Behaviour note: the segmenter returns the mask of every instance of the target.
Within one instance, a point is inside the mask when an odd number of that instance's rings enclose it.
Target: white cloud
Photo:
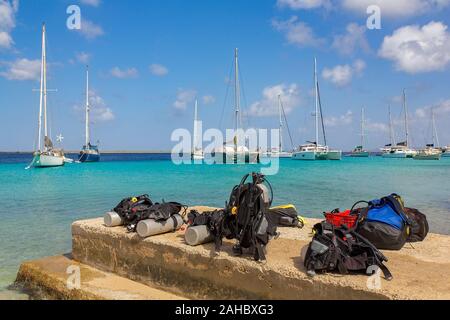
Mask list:
[[[338,65],[332,68],[324,68],[322,73],[322,77],[327,80],[339,87],[343,87],[349,84],[352,80],[355,75],[361,75],[366,66],[365,62],[361,60],[357,60],[351,65]]]
[[[380,0],[343,0],[342,6],[346,9],[357,12],[363,15],[366,15],[367,6],[376,5],[380,7],[382,16],[391,17],[406,17],[419,15],[429,11],[442,8],[447,6],[450,4],[450,0]]]
[[[332,46],[336,49],[342,54],[349,55],[353,54],[356,50],[360,49],[366,52],[370,52],[370,46],[366,38],[365,31],[366,33],[366,26],[360,26],[355,23],[351,23],[347,25],[345,34],[335,36]]]
[[[284,84],[280,84],[264,88],[262,92],[262,97],[259,101],[255,102],[250,106],[249,113],[251,115],[261,117],[265,117],[278,115],[278,95],[281,95],[282,100],[284,109],[286,113],[290,113],[294,108],[300,105],[301,101],[300,95],[300,91],[297,84],[294,83],[289,85]]]
[[[384,58],[391,60],[395,63],[397,70],[404,71],[412,74],[417,73],[443,70],[450,62],[450,34],[447,30],[448,26],[440,22],[433,21],[424,26],[412,25],[403,27],[394,31],[392,35],[386,36],[379,51],[379,55]]]
[[[103,98],[98,95],[96,91],[91,89],[89,90],[90,112],[90,120],[95,123],[102,122],[107,122],[111,121],[115,119],[115,115],[112,109],[108,107]],[[84,115],[85,110],[85,106],[82,104],[74,106],[74,110],[81,115]]]
[[[39,80],[40,78],[41,60],[30,60],[23,58],[24,59],[19,59],[13,62],[8,62],[4,63],[9,68],[5,71],[0,72],[0,76],[1,76],[9,80],[17,80],[21,81],[26,80]]]
[[[83,52],[79,52],[81,53],[76,53],[76,60],[80,63],[86,64],[89,63],[91,56],[90,54]]]
[[[186,90],[182,89],[179,89],[177,94],[177,98],[173,105],[174,108],[182,111],[187,109],[188,104],[193,103],[194,100],[197,94],[198,93],[194,90],[190,89]]]
[[[15,16],[18,10],[19,6],[19,0],[8,1],[10,0],[0,0],[0,49],[8,49],[12,47],[14,43],[13,39],[11,35],[11,31],[16,27],[16,21]]]
[[[160,64],[153,64],[149,66],[150,71],[153,75],[158,76],[164,76],[168,74],[169,72],[168,68]]]
[[[5,48],[11,48],[14,43],[14,42],[11,36],[8,32],[4,31],[0,31],[0,47]]]
[[[100,5],[101,1],[102,0],[80,0],[81,3],[87,5],[95,7],[98,7]]]
[[[287,7],[293,10],[309,9],[313,9],[321,7],[329,7],[331,4],[329,0],[277,0],[277,4],[280,8]]]
[[[340,116],[334,117],[336,116],[330,117],[324,117],[324,124],[328,127],[335,127],[339,126],[348,125],[352,123],[353,121],[353,115],[352,111],[348,110],[346,113]]]
[[[444,100],[433,106],[428,106],[421,108],[416,109],[415,113],[416,117],[421,118],[419,119],[427,118],[431,118],[431,110],[433,109],[434,113],[436,117],[437,118],[450,115],[450,99],[446,100]]]
[[[77,31],[81,33],[84,37],[90,40],[94,39],[105,34],[101,26],[97,25],[94,23],[86,19],[82,19],[81,25],[81,29],[75,31]]]
[[[388,132],[389,132],[389,128],[388,124],[385,123],[373,122],[369,120],[367,120],[365,124],[365,130],[367,130],[369,132],[384,134]]]
[[[285,21],[272,20],[272,26],[278,31],[284,33],[286,39],[288,43],[296,45],[300,47],[315,47],[320,46],[324,44],[325,40],[317,37],[314,32],[312,28],[305,23],[298,21],[298,17],[295,16]]]
[[[115,67],[110,70],[110,73],[113,77],[121,79],[132,78],[136,78],[138,75],[139,74],[137,69],[135,68],[131,68],[123,69],[123,70],[118,67]]]
[[[216,100],[214,96],[210,95],[206,95],[202,97],[202,100],[203,104],[207,105],[210,104],[214,103]]]

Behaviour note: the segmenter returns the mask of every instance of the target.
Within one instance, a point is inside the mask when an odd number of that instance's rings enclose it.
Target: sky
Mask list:
[[[205,128],[232,128],[233,106],[230,77],[234,48],[239,48],[242,86],[242,101],[245,126],[256,128],[277,128],[277,95],[281,94],[294,144],[298,145],[314,138],[313,61],[317,58],[322,107],[328,142],[331,147],[350,150],[359,143],[361,108],[365,108],[367,149],[376,150],[389,142],[388,106],[391,106],[397,142],[404,136],[401,94],[406,89],[412,145],[420,147],[431,141],[431,108],[435,113],[440,145],[450,144],[450,29],[450,0],[163,0],[135,1],[114,0],[0,0],[0,151],[32,150],[36,145],[39,93],[32,90],[39,87],[42,22],[46,23],[47,33],[48,87],[58,91],[48,93],[49,113],[52,138],[61,133],[64,137],[62,144],[66,150],[78,150],[84,142],[85,65],[89,64],[90,72],[92,116],[92,141],[99,141],[101,150],[169,150],[175,145],[170,139],[172,131],[180,127],[192,130],[195,98],[199,100],[199,114]],[[72,5],[80,7],[81,29],[69,29],[67,8]],[[369,5],[377,5],[380,10],[380,28],[368,29]],[[286,148],[291,148],[285,136]]]

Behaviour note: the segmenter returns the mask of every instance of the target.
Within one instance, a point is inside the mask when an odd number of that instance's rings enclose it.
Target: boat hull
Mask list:
[[[444,152],[444,154],[443,152],[441,156],[444,158],[450,158],[450,152]]]
[[[327,159],[330,160],[341,160],[342,158],[342,152],[340,151],[329,151],[327,154]]]
[[[354,152],[350,154],[350,157],[369,157],[369,152]]]
[[[79,158],[79,162],[99,162],[100,160],[100,155],[97,153],[89,153],[81,152]]]
[[[307,160],[311,161],[316,160],[316,152],[310,151],[307,151],[303,152],[294,152],[292,156],[292,159],[295,160]]]
[[[256,164],[260,162],[260,154],[257,152],[240,152],[236,153],[230,152],[217,152],[212,155],[210,159],[215,159],[215,164]],[[207,155],[205,158],[206,159],[210,158]]]
[[[382,156],[384,158],[390,158],[403,159],[407,158],[407,154],[405,153],[383,153]]]
[[[35,155],[35,156],[33,160],[33,166],[38,168],[53,167],[63,166],[65,162],[64,160],[64,156],[57,156],[41,154]]]
[[[264,158],[292,158],[293,154],[289,152],[267,152],[269,153],[265,153],[261,156]]]
[[[440,160],[441,158],[441,154],[422,155],[419,154],[414,157],[414,160]]]

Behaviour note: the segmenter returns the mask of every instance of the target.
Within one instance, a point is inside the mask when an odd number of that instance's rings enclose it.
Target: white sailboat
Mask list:
[[[201,141],[199,135],[199,127],[200,123],[198,120],[198,102],[196,98],[195,102],[194,119],[193,136],[193,140],[191,156],[192,160],[203,160],[204,156],[202,148],[200,143]]]
[[[442,150],[442,157],[445,158],[450,158],[450,144],[449,146],[443,147]]]
[[[100,154],[97,146],[91,144],[90,139],[90,119],[89,115],[90,113],[89,90],[89,68],[90,67],[86,66],[86,95],[85,118],[85,144],[80,152],[79,157],[79,162],[98,162],[100,159]]]
[[[315,57],[314,62],[314,80],[315,102],[315,110],[314,114],[315,118],[315,141],[302,145],[299,147],[298,151],[294,152],[291,159],[298,160],[341,160],[342,156],[342,151],[336,150],[330,150],[326,143],[326,139],[320,100],[320,96],[318,79],[317,74],[317,61]],[[322,123],[322,127],[324,138],[325,145],[319,145],[319,116]]]
[[[41,61],[40,94],[39,114],[38,125],[38,146],[35,152],[31,166],[36,167],[50,167],[63,166],[65,162],[65,158],[63,150],[61,149],[54,148],[53,144],[49,135],[47,115],[47,86],[46,43],[46,31],[45,24],[42,25],[42,57]],[[44,121],[43,129],[42,126],[42,117]]]
[[[352,157],[369,157],[369,153],[368,151],[364,149],[365,141],[365,121],[364,108],[362,108],[361,111],[361,144],[355,148],[351,154],[349,155]]]
[[[415,160],[439,160],[441,159],[442,151],[440,147],[439,146],[439,140],[435,123],[435,118],[434,111],[435,110],[431,109],[432,135],[432,142],[431,144],[427,144],[425,148],[421,150],[418,151],[418,152],[414,157]]]
[[[283,131],[284,125],[283,121],[284,109],[282,104],[281,95],[278,95],[278,100],[279,122],[279,140],[278,147],[275,147],[263,154],[263,156],[271,158],[291,158],[292,156],[292,152],[289,152],[283,151]],[[285,118],[286,122],[288,121]]]
[[[403,104],[405,128],[405,141],[398,143],[394,145],[391,140],[391,145],[387,145],[386,147],[382,149],[382,156],[385,158],[413,158],[418,152],[410,148],[409,128],[408,115],[408,110],[406,100],[406,93],[403,89]],[[391,113],[390,115],[390,125],[392,129],[392,124]]]
[[[220,163],[232,164],[239,163],[259,163],[260,155],[259,151],[251,151],[246,145],[239,141],[238,134],[242,129],[241,123],[242,123],[241,115],[240,96],[239,66],[238,55],[238,50],[236,47],[234,57],[234,67],[235,75],[234,82],[235,104],[235,135],[232,142],[226,142],[221,146],[214,148],[213,154],[215,159],[220,159]]]

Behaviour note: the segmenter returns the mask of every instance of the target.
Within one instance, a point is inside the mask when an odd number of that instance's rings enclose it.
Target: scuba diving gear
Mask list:
[[[185,234],[185,240],[188,245],[193,246],[203,244],[214,241],[214,237],[206,225],[197,225],[195,226],[189,226],[186,231]]]
[[[278,226],[283,227],[293,227],[304,228],[305,222],[303,218],[299,216],[297,211],[294,205],[288,204],[289,205],[284,205],[270,208],[267,213],[267,215],[272,222]]]
[[[110,211],[112,212],[107,212],[104,216],[104,224],[108,227],[114,227],[123,225],[123,221],[119,214],[115,213],[117,212]]]
[[[136,228],[137,234],[142,238],[170,232],[174,231],[179,230],[184,223],[183,218],[178,214],[173,214],[167,220],[161,219],[163,220],[148,219],[139,221]]]
[[[383,273],[386,280],[392,280],[392,275],[388,269],[383,263],[389,261],[377,248],[361,235],[354,231],[350,230],[344,225],[341,227],[336,227],[325,221],[315,225],[313,230],[314,236],[308,248],[304,261],[304,265],[309,276],[314,276],[317,271],[324,272],[331,271],[337,271],[342,274],[347,274],[350,272],[362,271],[369,275],[376,271],[376,267],[380,268]]]

